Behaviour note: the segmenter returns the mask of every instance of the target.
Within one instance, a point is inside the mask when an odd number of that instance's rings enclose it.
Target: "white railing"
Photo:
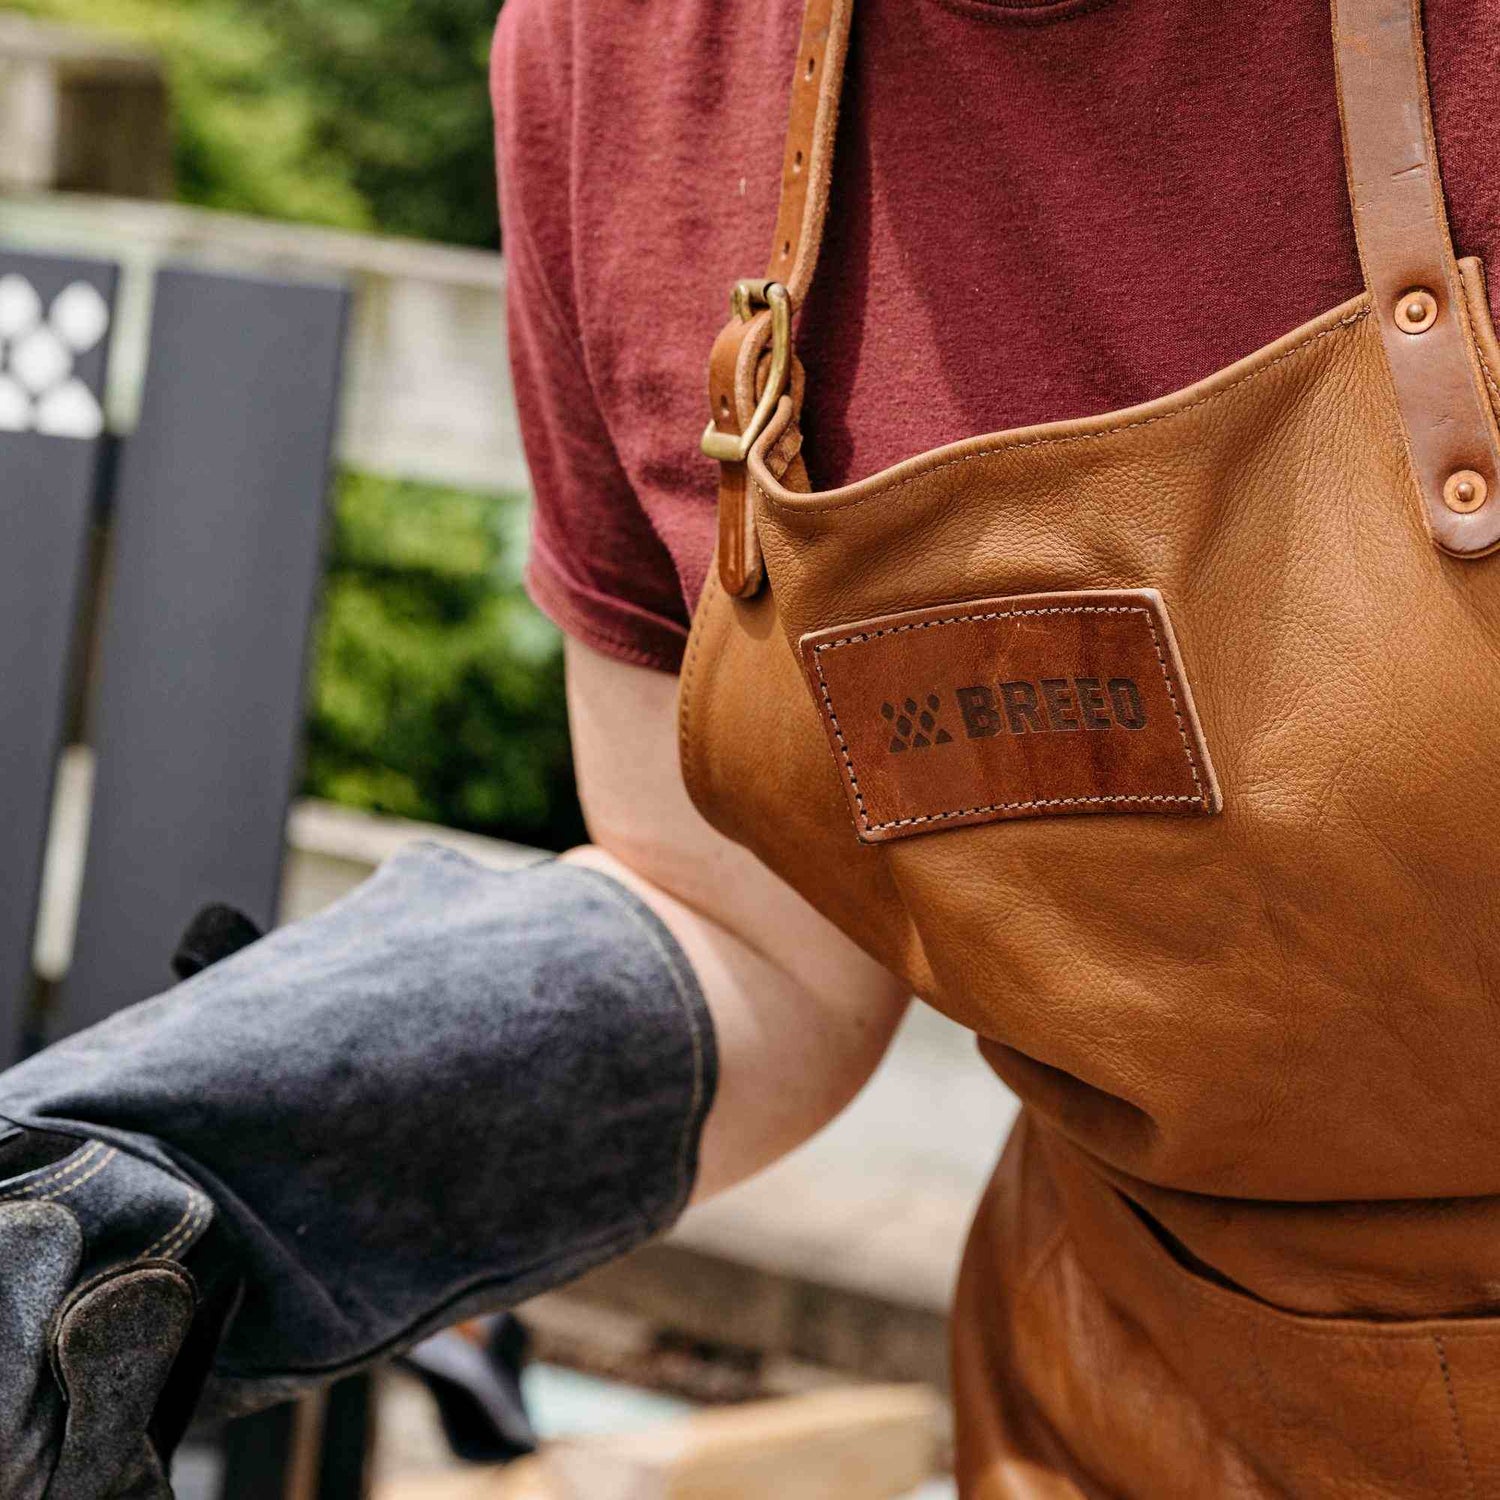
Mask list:
[[[529,489],[507,357],[503,259],[497,254],[257,220],[166,203],[76,195],[14,193],[0,198],[0,241],[14,247],[93,256],[122,264],[125,273],[106,405],[115,431],[129,431],[134,421],[145,362],[152,271],[166,261],[292,279],[344,279],[355,291],[338,452],[342,463],[371,472],[485,491]]]

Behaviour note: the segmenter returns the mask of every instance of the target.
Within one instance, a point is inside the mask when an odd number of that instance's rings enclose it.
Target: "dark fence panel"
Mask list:
[[[117,268],[98,262],[0,251],[0,840],[0,1067],[17,1059],[21,1049],[32,982],[31,951],[56,762],[63,737],[74,633],[86,569],[88,536],[104,440],[101,403],[117,283]]]
[[[274,919],[282,860],[284,818],[298,763],[306,648],[316,591],[348,295],[341,287],[273,282],[172,268],[157,278],[150,359],[139,426],[124,448],[116,496],[110,590],[104,622],[100,689],[93,721],[98,766],[74,961],[61,993],[57,1029],[70,1032],[166,987],[168,962],[180,930],[205,901],[227,901],[265,925]]]

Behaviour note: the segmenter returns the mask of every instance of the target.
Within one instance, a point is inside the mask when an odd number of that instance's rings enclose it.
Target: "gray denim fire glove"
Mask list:
[[[36,1161],[10,1173],[0,1153],[0,1500],[153,1500],[168,1494],[157,1461],[179,1435],[214,1344],[207,1404],[217,1412],[249,1410],[397,1351],[440,1325],[480,1310],[512,1305],[622,1253],[670,1225],[687,1203],[717,1072],[711,1021],[686,959],[656,917],[614,880],[558,862],[500,875],[440,849],[407,851],[334,909],[268,937],[186,983],[0,1074],[0,1131]]]

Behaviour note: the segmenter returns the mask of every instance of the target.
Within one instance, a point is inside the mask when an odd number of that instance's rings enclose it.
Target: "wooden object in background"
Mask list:
[[[563,1500],[770,1500],[892,1500],[911,1491],[930,1475],[935,1457],[940,1406],[935,1394],[920,1385],[837,1389],[789,1399],[713,1410],[629,1436],[557,1445],[545,1455],[546,1470]]]
[[[461,1472],[447,1472],[419,1478],[405,1479],[378,1486],[371,1500],[560,1500],[559,1493],[549,1480],[541,1459],[527,1459],[500,1469],[476,1468]]]
[[[800,1397],[708,1410],[632,1434],[563,1442],[545,1450],[539,1459],[491,1472],[448,1475],[393,1483],[378,1490],[373,1500],[774,1500],[897,1500],[923,1483],[933,1472],[942,1407],[935,1393],[922,1386],[844,1387]]]
[[[164,63],[154,52],[103,33],[52,24],[13,13],[0,14],[0,188],[11,190],[55,190],[112,194],[131,198],[162,199],[171,197],[175,179],[169,94]]]

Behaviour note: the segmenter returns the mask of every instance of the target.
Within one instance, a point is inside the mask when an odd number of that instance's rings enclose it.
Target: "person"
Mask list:
[[[733,279],[757,273],[783,190],[827,166],[832,114],[783,160],[788,78],[803,77],[802,4],[594,7],[579,0],[507,0],[493,60],[513,362],[537,505],[529,588],[567,635],[569,711],[591,845],[534,871],[497,876],[435,851],[405,854],[334,911],[256,943],[164,996],[30,1060],[0,1080],[0,1265],[8,1371],[0,1382],[0,1494],[24,1499],[166,1494],[163,1460],[206,1378],[210,1404],[235,1410],[341,1374],[477,1307],[507,1305],[624,1250],[807,1138],[851,1099],[882,1057],[914,988],[943,999],[959,952],[983,954],[1068,895],[1039,857],[1008,868],[1005,907],[913,930],[886,917],[922,894],[916,853],[841,902],[806,807],[843,795],[837,760],[808,760],[822,731],[810,700],[789,715],[760,656],[755,565],[727,574],[716,511],[742,493],[743,459],[704,460],[702,367]],[[765,568],[784,611],[801,607],[774,491],[832,491],[974,432],[1038,429],[1167,399],[1197,411],[1247,356],[1291,379],[1299,350],[1355,360],[1365,282],[1347,191],[1333,36],[1326,6],[1210,7],[1182,0],[861,0],[836,103],[841,108],[817,280],[799,277],[790,397],[750,471],[761,492]],[[1270,1138],[1278,1106],[1328,1082],[1261,1032],[1234,1078],[1180,1012],[1139,1002],[1187,937],[1163,917],[1134,961],[1132,1025],[1120,1020],[1107,986],[1059,1001],[1055,981],[1095,957],[1063,941],[1004,950],[1014,969],[982,972],[987,1009],[955,1005],[1029,1109],[976,1230],[955,1337],[964,1496],[1484,1494],[1499,1464],[1483,1238],[1493,1206],[1458,1172],[1417,1191],[1329,1190],[1309,1139],[1295,1175],[1265,1176],[1248,1136],[1221,1130],[1215,1101],[1231,1096]],[[1430,0],[1425,37],[1448,214],[1463,253],[1491,260],[1500,236],[1499,126],[1483,95],[1500,43],[1494,0]],[[750,601],[707,694],[731,729],[683,728],[690,761],[720,732],[748,812],[700,770],[691,798],[679,758],[678,683],[693,615],[726,608],[731,583]],[[1146,730],[1144,699],[1098,696],[1077,669],[1019,704],[1013,730]],[[929,726],[893,680],[880,735],[912,765],[959,741],[951,704]],[[1192,803],[1209,827],[1222,806],[1205,743],[1177,712],[1191,791],[1102,797]],[[992,824],[1120,841],[1151,818],[1137,815]],[[1124,859],[1089,876],[1101,942],[1133,890]],[[1146,615],[1173,709],[1191,708],[1151,603],[1107,606]],[[1131,1102],[1165,1084],[1202,1110],[1198,1126]],[[1136,1046],[1167,1037],[1175,1076],[1131,1076]],[[1231,1054],[1246,1029],[1211,989],[1200,997]],[[837,866],[874,870],[843,812]],[[839,585],[852,597],[888,556],[882,540]],[[1234,944],[1226,942],[1191,947],[1200,975]],[[1287,1051],[1310,1045],[1277,1000]],[[978,743],[1000,698],[962,721]]]

